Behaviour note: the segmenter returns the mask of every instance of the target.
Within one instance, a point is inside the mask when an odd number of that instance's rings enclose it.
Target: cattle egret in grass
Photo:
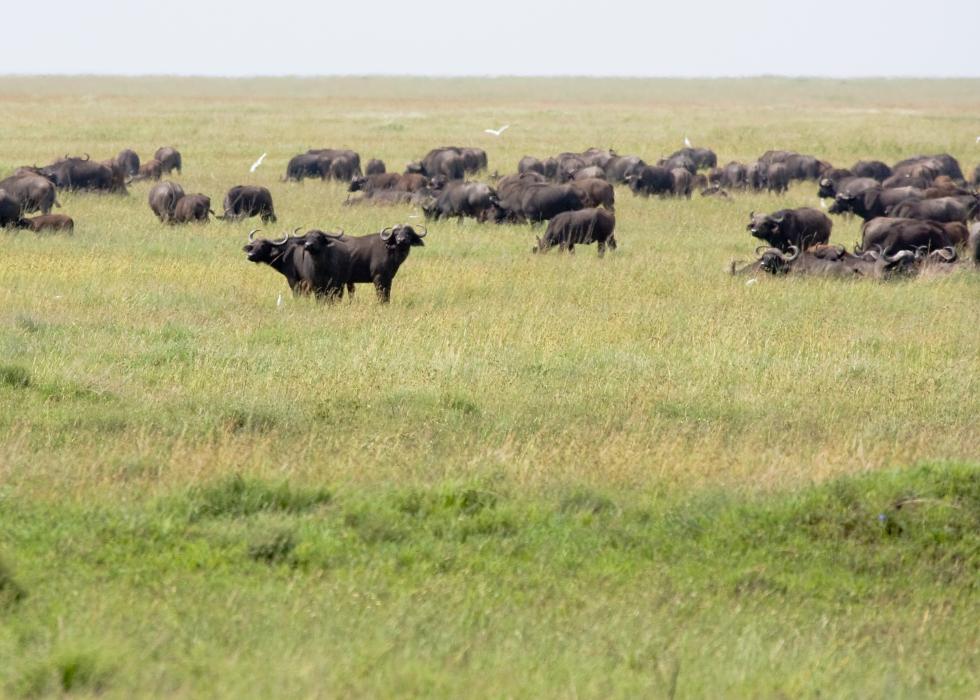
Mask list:
[[[277,309],[281,309],[283,305],[283,297],[281,292],[279,292],[276,304]]]
[[[693,147],[691,142],[688,137],[684,136],[684,144],[687,148],[691,148]]]
[[[752,286],[758,283],[758,280],[755,278],[751,278],[746,282],[746,286]]]
[[[504,131],[508,129],[510,125],[509,124],[503,126],[496,130],[492,129],[485,129],[484,132],[495,136],[500,137]]]
[[[258,167],[262,164],[268,153],[264,153],[250,166],[250,173],[254,173]]]

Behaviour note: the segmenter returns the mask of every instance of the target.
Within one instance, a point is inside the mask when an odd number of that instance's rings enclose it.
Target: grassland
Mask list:
[[[392,304],[382,309],[365,288],[349,303],[326,307],[288,297],[282,277],[245,261],[241,248],[250,224],[168,228],[155,222],[139,184],[128,197],[62,194],[63,211],[77,220],[75,237],[4,234],[0,273],[0,696],[335,697],[339,696],[612,697],[974,697],[980,688],[980,351],[978,274],[889,283],[764,279],[751,287],[724,274],[728,261],[751,256],[747,212],[816,203],[814,185],[795,185],[785,198],[746,194],[728,202],[639,200],[617,191],[618,251],[600,262],[589,247],[572,256],[530,256],[534,233],[528,227],[438,223],[396,277]],[[397,168],[434,146],[453,143],[486,147],[492,171],[512,172],[519,158],[599,145],[652,158],[676,149],[685,135],[730,159],[748,159],[772,147],[799,149],[841,164],[948,150],[970,169],[977,163],[978,81],[701,81],[8,79],[0,79],[0,173],[72,152],[105,158],[128,146],[145,156],[168,143],[184,153],[183,188],[220,198],[230,185],[255,182],[272,188],[282,229],[322,225],[364,233],[408,218],[411,209],[348,209],[340,184],[278,182],[289,156],[311,146],[348,146]],[[837,219],[832,240],[849,244],[859,237],[857,222]],[[264,151],[270,156],[254,175],[247,168]],[[481,132],[512,123],[501,140]]]

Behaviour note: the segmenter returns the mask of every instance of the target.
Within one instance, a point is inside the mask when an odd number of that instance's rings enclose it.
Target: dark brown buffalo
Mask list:
[[[141,162],[137,153],[130,149],[124,149],[116,156],[114,160],[116,164],[122,171],[125,177],[132,177],[138,174]]]
[[[884,255],[890,255],[902,251],[914,252],[921,248],[930,251],[951,246],[952,242],[942,224],[924,220],[890,217],[880,217],[866,222],[862,228],[862,241],[858,251],[877,251]]]
[[[176,203],[172,220],[173,223],[188,223],[195,222],[208,223],[209,219],[209,215],[214,213],[211,209],[211,202],[210,198],[202,194],[189,194],[180,198]]]
[[[430,180],[424,175],[412,173],[382,173],[352,178],[348,187],[349,192],[362,191],[368,194],[381,190],[391,190],[409,192],[417,192],[428,186]]]
[[[750,214],[750,221],[747,227],[753,237],[766,241],[770,246],[786,251],[791,245],[802,250],[814,245],[828,243],[833,225],[830,218],[818,210],[811,208],[803,208],[779,210],[771,214]]]
[[[919,219],[940,222],[950,222],[954,221],[965,222],[976,216],[978,205],[978,199],[972,195],[965,197],[941,197],[933,199],[904,201],[888,210],[888,215],[893,217]]]
[[[51,180],[59,189],[100,191],[126,194],[125,180],[121,172],[103,164],[92,161],[86,156],[85,158],[67,157],[41,169],[41,174]]]
[[[18,200],[22,208],[22,213],[31,213],[39,211],[45,214],[49,214],[53,206],[61,206],[56,197],[56,190],[54,185],[49,179],[31,172],[25,172],[20,175],[15,175],[0,181],[0,189],[4,190],[11,196]]]
[[[179,200],[185,196],[183,188],[176,182],[168,181],[153,185],[148,194],[148,202],[151,209],[161,222],[166,223],[170,222],[174,217],[176,206]]]
[[[22,207],[19,201],[3,189],[0,189],[0,227],[5,227],[14,224],[18,224],[21,218]]]
[[[370,159],[368,162],[364,171],[366,175],[371,175],[384,174],[386,171],[385,163],[379,159]]]
[[[248,237],[248,242],[243,248],[249,261],[258,264],[267,264],[285,277],[294,296],[313,294],[320,300],[331,300],[341,297],[349,266],[349,255],[342,249],[338,258],[336,253],[339,247],[335,245],[340,236],[312,230],[303,236],[291,236],[287,234],[280,240],[254,239],[258,230],[253,230]]]
[[[574,252],[574,246],[597,243],[598,257],[604,257],[607,246],[614,251],[618,245],[614,236],[615,224],[615,215],[606,209],[596,208],[588,208],[583,210],[563,212],[550,220],[544,236],[537,239],[537,245],[532,249],[532,253],[543,253],[556,246],[563,251]]]
[[[601,206],[611,211],[615,210],[615,194],[613,185],[604,179],[594,179],[573,180],[569,184],[579,195],[583,203],[587,207],[597,207]]]
[[[168,174],[176,169],[179,175],[182,171],[182,161],[181,154],[175,148],[167,146],[159,148],[154,155],[154,159],[160,162],[163,173]]]
[[[156,159],[150,159],[142,164],[139,168],[138,173],[133,180],[153,180],[157,181],[161,179],[163,172],[163,167],[161,162]]]
[[[229,190],[224,200],[224,212],[220,219],[229,220],[239,220],[259,215],[264,223],[273,222],[277,220],[270,191],[266,187],[254,186],[246,186],[238,185]]]

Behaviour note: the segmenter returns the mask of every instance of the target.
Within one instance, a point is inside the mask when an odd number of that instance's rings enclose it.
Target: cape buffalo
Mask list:
[[[532,172],[536,172],[544,175],[544,165],[542,161],[536,158],[529,156],[523,156],[518,163],[518,173]]]
[[[489,215],[496,198],[495,192],[487,185],[483,183],[463,182],[450,182],[438,195],[422,207],[426,217],[435,219],[457,217],[460,221],[467,216],[481,220],[485,220]]]
[[[428,231],[423,226],[420,233],[407,224],[385,228],[379,233],[363,236],[341,237],[338,247],[350,257],[346,278],[348,290],[352,293],[350,286],[355,283],[373,283],[381,303],[389,303],[393,279],[399,268],[408,257],[411,247],[424,246],[423,239]]]
[[[568,181],[582,180],[587,179],[605,179],[605,172],[601,167],[592,165],[594,166],[587,166],[578,170],[573,173]]]
[[[53,181],[57,188],[72,190],[91,190],[113,192],[125,194],[126,190],[123,176],[120,172],[103,164],[91,161],[87,158],[73,158],[63,159],[41,169],[41,173]]]
[[[56,190],[54,184],[48,179],[40,175],[27,172],[20,175],[15,175],[0,181],[0,187],[20,203],[23,213],[32,213],[40,210],[43,214],[49,214],[53,206],[61,206],[56,197]]]
[[[599,258],[603,257],[607,246],[615,251],[617,244],[614,234],[615,218],[613,213],[605,209],[589,208],[576,211],[563,212],[551,219],[543,237],[537,239],[537,245],[532,249],[532,253],[543,253],[555,246],[572,253],[576,244],[588,245],[596,241]]]
[[[640,158],[636,156],[614,156],[605,164],[604,169],[606,175],[606,179],[614,183],[621,183],[626,182],[629,177],[635,174],[643,168],[646,167],[646,163]]]
[[[223,202],[224,212],[220,219],[229,220],[238,220],[255,216],[260,216],[263,223],[273,222],[277,221],[271,194],[267,188],[258,186],[246,186],[238,185],[229,190]]]
[[[162,163],[156,159],[150,159],[142,164],[139,168],[138,173],[133,180],[153,180],[157,181],[161,179],[163,171]]]
[[[207,223],[209,220],[209,214],[214,214],[211,210],[211,202],[210,198],[202,194],[190,194],[182,197],[177,200],[173,215],[171,219],[173,223],[181,223],[200,222]]]
[[[258,228],[249,233],[248,243],[242,248],[249,261],[258,264],[267,264],[285,277],[294,296],[313,294],[319,299],[334,299],[342,296],[348,262],[346,254],[342,254],[340,265],[336,264],[333,254],[333,243],[340,236],[329,236],[318,231],[312,232],[304,236],[290,236],[286,234],[281,240],[255,239]],[[307,244],[312,234],[323,234],[323,239],[313,236],[314,241],[308,250]]]
[[[44,214],[30,218],[21,219],[18,223],[18,227],[30,230],[34,232],[40,232],[45,230],[62,231],[72,234],[74,227],[74,221],[69,217],[64,215],[50,214]]]
[[[965,222],[977,215],[978,199],[972,195],[966,197],[942,197],[933,199],[904,201],[894,206],[888,210],[888,216],[903,218],[919,219],[940,222],[950,222],[954,221]]]
[[[525,188],[521,197],[520,214],[526,221],[533,222],[547,220],[562,212],[582,209],[584,205],[580,196],[573,186],[565,185],[535,184]]]
[[[371,175],[384,174],[386,171],[385,163],[379,159],[370,159],[367,164],[364,173],[366,175]]]
[[[765,179],[767,190],[779,194],[783,194],[788,190],[789,180],[789,172],[785,163],[773,163],[768,166],[765,173]]]
[[[611,211],[615,209],[615,194],[613,185],[605,180],[594,178],[593,179],[573,180],[569,184],[578,194],[586,207],[596,207],[601,206]]]
[[[691,198],[693,186],[693,177],[690,171],[684,168],[675,168],[670,171],[672,194],[677,197],[682,197]]]
[[[892,170],[888,165],[881,161],[877,160],[872,160],[868,161],[859,161],[852,166],[851,171],[856,177],[862,177],[873,178],[879,182],[883,181],[892,175]]]
[[[974,223],[971,228],[967,246],[970,258],[976,266],[980,267],[980,223]]]
[[[713,168],[717,166],[717,156],[711,149],[696,147],[686,147],[676,151],[669,156],[668,160],[681,156],[688,158],[695,165],[695,170],[705,168]]]
[[[431,150],[421,161],[410,163],[406,168],[406,173],[415,173],[424,175],[428,177],[443,176],[450,180],[462,180],[466,174],[464,158],[456,148],[440,148]]]
[[[286,173],[282,181],[300,181],[308,177],[324,179],[329,175],[330,163],[330,159],[322,155],[305,153],[297,155],[291,158],[287,165]]]
[[[151,209],[161,222],[166,223],[173,219],[177,202],[186,195],[180,184],[170,181],[155,184],[150,190],[148,196],[148,202]]]
[[[922,247],[929,251],[951,246],[952,242],[942,224],[930,221],[891,217],[880,217],[866,222],[862,228],[862,240],[859,250],[864,251],[878,250],[881,254],[891,254],[901,251],[915,251]]]
[[[334,160],[341,159],[346,159],[351,165],[343,166],[343,169],[352,168],[351,176],[360,176],[362,173],[360,156],[357,152],[350,149],[337,149],[327,148],[325,149],[311,149],[307,151],[307,154],[320,156],[325,159],[324,171],[329,173]],[[349,181],[351,177],[341,178]]]
[[[856,255],[848,253],[841,247],[829,246],[818,246],[802,252],[795,246],[790,246],[788,251],[772,248],[765,249],[755,263],[737,271],[732,267],[733,274],[743,274],[758,271],[774,275],[802,275],[844,277],[865,277],[878,278],[913,269],[914,255],[901,255],[895,258],[876,255]]]
[[[329,171],[329,175],[332,179],[340,181],[349,182],[353,178],[361,175],[359,164],[355,162],[352,158],[346,155],[335,156],[330,163]]]
[[[834,214],[853,213],[866,220],[883,216],[888,209],[902,202],[920,198],[924,191],[916,188],[898,188],[884,189],[879,186],[875,186],[856,192],[849,190],[837,194],[834,202],[828,211]]]
[[[382,173],[381,174],[367,175],[351,179],[348,188],[349,192],[362,191],[368,194],[381,190],[392,190],[410,192],[415,192],[423,189],[429,184],[429,180],[424,175],[418,174]]]
[[[627,183],[635,195],[649,196],[654,194],[663,196],[672,192],[673,180],[669,170],[661,166],[645,166],[626,178]]]
[[[0,188],[0,227],[5,227],[10,225],[20,223],[22,207],[19,201],[4,190]]]
[[[813,245],[827,243],[830,237],[832,225],[830,218],[818,210],[806,207],[802,208],[780,210],[768,215],[751,213],[750,222],[747,227],[753,237],[766,241],[770,246],[785,251],[791,246],[804,250]]]
[[[176,169],[179,175],[182,171],[182,161],[181,154],[174,147],[160,147],[154,154],[154,159],[161,163],[162,172],[168,174]]]
[[[140,166],[140,159],[137,153],[130,149],[123,149],[114,159],[115,163],[122,171],[125,177],[132,177],[138,174]]]

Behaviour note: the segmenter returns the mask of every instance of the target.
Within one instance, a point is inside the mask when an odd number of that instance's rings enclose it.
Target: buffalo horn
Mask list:
[[[419,238],[424,238],[427,234],[427,227],[423,224],[421,225],[422,231],[420,232],[416,232]]]
[[[785,262],[791,262],[797,258],[800,254],[800,250],[797,246],[789,245],[789,252],[791,252],[790,257],[784,257]]]
[[[255,234],[262,230],[260,229],[253,229],[248,235],[248,241],[253,243]]]
[[[275,245],[281,245],[287,242],[289,238],[289,234],[287,232],[282,239],[277,241],[273,241],[271,242]]]
[[[393,234],[393,227],[385,227],[380,233],[381,240],[388,241]]]

